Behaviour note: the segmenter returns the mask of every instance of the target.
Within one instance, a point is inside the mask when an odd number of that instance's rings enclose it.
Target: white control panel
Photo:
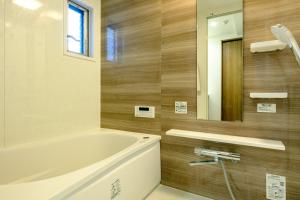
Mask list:
[[[286,200],[286,177],[282,176],[275,175],[271,174],[266,174],[266,195],[267,199],[272,200]]]
[[[257,112],[264,113],[276,113],[276,104],[260,103],[258,104],[257,105]]]
[[[187,114],[187,102],[180,101],[176,101],[175,104],[175,113],[178,114]]]
[[[155,118],[155,107],[151,106],[135,106],[135,117],[148,118]]]

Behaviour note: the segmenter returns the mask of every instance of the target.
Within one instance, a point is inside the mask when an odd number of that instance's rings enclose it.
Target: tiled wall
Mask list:
[[[1,60],[0,69],[3,69],[3,60],[5,60],[5,130],[6,146],[52,137],[59,135],[69,134],[81,132],[100,127],[100,14],[100,1],[96,0],[90,0],[84,1],[94,7],[95,37],[95,61],[84,60],[64,55],[63,45],[64,45],[63,23],[64,1],[60,0],[38,0],[42,5],[39,9],[33,10],[23,8],[13,3],[13,1],[5,0],[5,6],[3,9],[3,1],[1,0],[1,19],[5,16],[5,54],[4,59],[2,55],[3,43],[3,35],[1,30]],[[3,90],[3,70],[0,70],[1,79],[0,86],[1,98],[0,105],[2,105]],[[0,108],[0,120],[2,123],[2,106]],[[1,123],[0,135],[1,134],[4,125]],[[1,143],[3,143],[3,137],[1,137]]]

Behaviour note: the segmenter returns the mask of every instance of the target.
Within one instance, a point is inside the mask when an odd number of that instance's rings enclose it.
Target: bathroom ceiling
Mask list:
[[[241,7],[238,9],[242,9],[242,1],[240,0],[209,0],[198,0],[198,2],[197,3],[201,5],[200,7],[200,11],[202,7],[204,10],[209,9],[209,10],[211,9],[215,10],[219,8],[220,9],[224,8],[225,7],[237,7],[235,6]]]
[[[229,35],[243,35],[243,16],[242,12],[238,12],[238,13],[231,14],[214,18],[208,20],[208,36],[209,38],[222,36]]]

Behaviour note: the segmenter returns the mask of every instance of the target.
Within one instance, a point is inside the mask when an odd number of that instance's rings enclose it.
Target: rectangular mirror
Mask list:
[[[243,0],[197,0],[197,118],[204,120],[231,121],[242,121],[243,101]]]

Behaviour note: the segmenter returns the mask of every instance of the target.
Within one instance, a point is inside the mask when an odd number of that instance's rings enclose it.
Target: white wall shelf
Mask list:
[[[282,141],[273,140],[256,138],[246,137],[235,136],[219,134],[208,133],[191,131],[172,129],[168,131],[167,130],[166,135],[179,137],[195,139],[208,141],[220,143],[234,144],[237,145],[254,147],[261,148],[277,150],[285,151],[285,146]]]
[[[261,42],[251,43],[250,48],[251,53],[256,53],[269,52],[282,50],[286,48],[287,46],[287,44],[282,42],[278,40],[274,40],[270,41],[265,41]]]
[[[277,93],[250,93],[250,98],[259,98],[274,99],[284,99],[288,98],[288,93],[286,92],[279,92]]]

